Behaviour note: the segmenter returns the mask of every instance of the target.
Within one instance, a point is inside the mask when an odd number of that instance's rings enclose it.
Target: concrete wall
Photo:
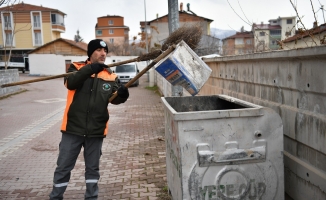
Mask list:
[[[46,76],[53,75],[57,75],[66,73],[66,66],[65,61],[67,60],[71,60],[71,62],[84,61],[87,59],[87,56],[69,56],[50,54],[30,54],[29,57],[29,61],[30,75],[48,75]]]
[[[282,117],[284,128],[284,154],[285,176],[285,187],[286,193],[296,200],[305,200],[314,197],[314,199],[326,199],[326,89],[326,45],[317,47],[294,50],[278,51],[237,56],[220,57],[205,59],[204,60],[213,70],[209,79],[201,90],[199,95],[226,94],[243,100],[274,109]]]
[[[16,82],[20,81],[19,80],[19,74],[17,69],[10,69],[6,70],[0,70],[0,85]],[[20,90],[20,87],[18,86],[11,86],[13,87],[9,87],[1,88],[0,86],[0,97],[6,95],[13,93],[14,93]]]

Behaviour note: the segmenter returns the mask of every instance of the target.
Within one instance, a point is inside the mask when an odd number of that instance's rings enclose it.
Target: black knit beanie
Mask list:
[[[96,49],[101,48],[105,48],[107,51],[108,53],[108,47],[106,43],[101,39],[95,39],[93,40],[92,40],[88,43],[87,52],[88,57],[90,58],[92,54]]]

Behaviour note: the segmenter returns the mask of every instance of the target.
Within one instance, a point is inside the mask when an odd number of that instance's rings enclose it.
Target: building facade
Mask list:
[[[124,18],[120,16],[112,15],[108,15],[106,16],[98,17],[97,19],[97,23],[95,29],[95,35],[97,39],[102,39],[107,42],[113,44],[117,45],[121,45],[129,41],[129,27],[124,25]]]
[[[168,24],[169,22],[168,15],[163,15],[165,16],[159,17],[157,15],[156,19],[146,22],[142,21],[140,22],[141,36],[141,40],[145,42],[146,33],[147,31],[147,39],[148,49],[161,45],[164,41],[169,35],[169,29]],[[183,10],[182,2],[180,4],[179,17],[179,27],[186,26],[200,26],[203,32],[203,35],[210,36],[210,25],[213,20],[203,17],[197,15],[190,10],[190,5],[188,5],[188,10]],[[211,44],[212,37],[205,37],[205,41],[210,41]],[[212,43],[218,43],[219,39],[215,38],[215,41]],[[200,48],[205,48],[204,46]],[[213,53],[218,53],[217,51]]]
[[[285,49],[291,49],[302,48],[326,45],[326,24],[321,24],[320,26],[316,26],[312,29],[306,30],[299,29],[295,35],[286,39],[282,41],[282,48]]]
[[[261,24],[253,24],[252,29],[254,36],[255,52],[266,51],[275,50],[280,48],[280,46],[278,45],[280,41],[285,39],[285,38],[293,36],[295,33],[296,17],[280,17],[278,18],[269,20],[269,24],[264,24],[262,21]]]
[[[222,49],[223,51],[223,55],[238,55],[252,53],[254,52],[254,39],[253,32],[245,31],[241,31],[243,32],[235,32],[237,33],[233,35],[223,39],[222,41],[223,43]]]
[[[28,58],[29,56],[30,71],[29,69],[31,75],[56,75],[66,73],[69,67],[72,62],[83,61],[87,60],[87,43],[82,42],[78,42],[71,40],[60,38],[52,41],[29,52]],[[43,64],[46,63],[46,65]]]
[[[8,59],[9,51],[11,48],[11,55],[10,62],[24,62],[24,57],[28,57],[26,53],[44,44],[61,37],[61,33],[65,32],[64,18],[66,14],[56,9],[27,4],[22,2],[22,3],[17,4],[0,8],[0,58],[2,63]]]

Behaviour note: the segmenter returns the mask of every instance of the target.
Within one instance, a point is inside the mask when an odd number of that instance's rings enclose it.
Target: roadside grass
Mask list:
[[[157,196],[159,200],[172,200],[172,198],[169,194],[168,186],[164,186],[164,188],[163,186],[159,192],[158,192]]]
[[[163,96],[159,90],[159,88],[155,85],[152,87],[148,87],[150,86],[144,87],[147,89],[151,91],[152,91],[157,94],[161,97]]]

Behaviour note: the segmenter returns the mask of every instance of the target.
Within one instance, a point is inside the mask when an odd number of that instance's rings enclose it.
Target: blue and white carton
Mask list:
[[[183,40],[176,47],[176,49],[167,56],[161,60],[154,66],[156,71],[164,77],[167,81],[173,85],[179,85],[186,89],[189,93],[193,96],[197,94],[208,79],[212,71],[207,65]]]

